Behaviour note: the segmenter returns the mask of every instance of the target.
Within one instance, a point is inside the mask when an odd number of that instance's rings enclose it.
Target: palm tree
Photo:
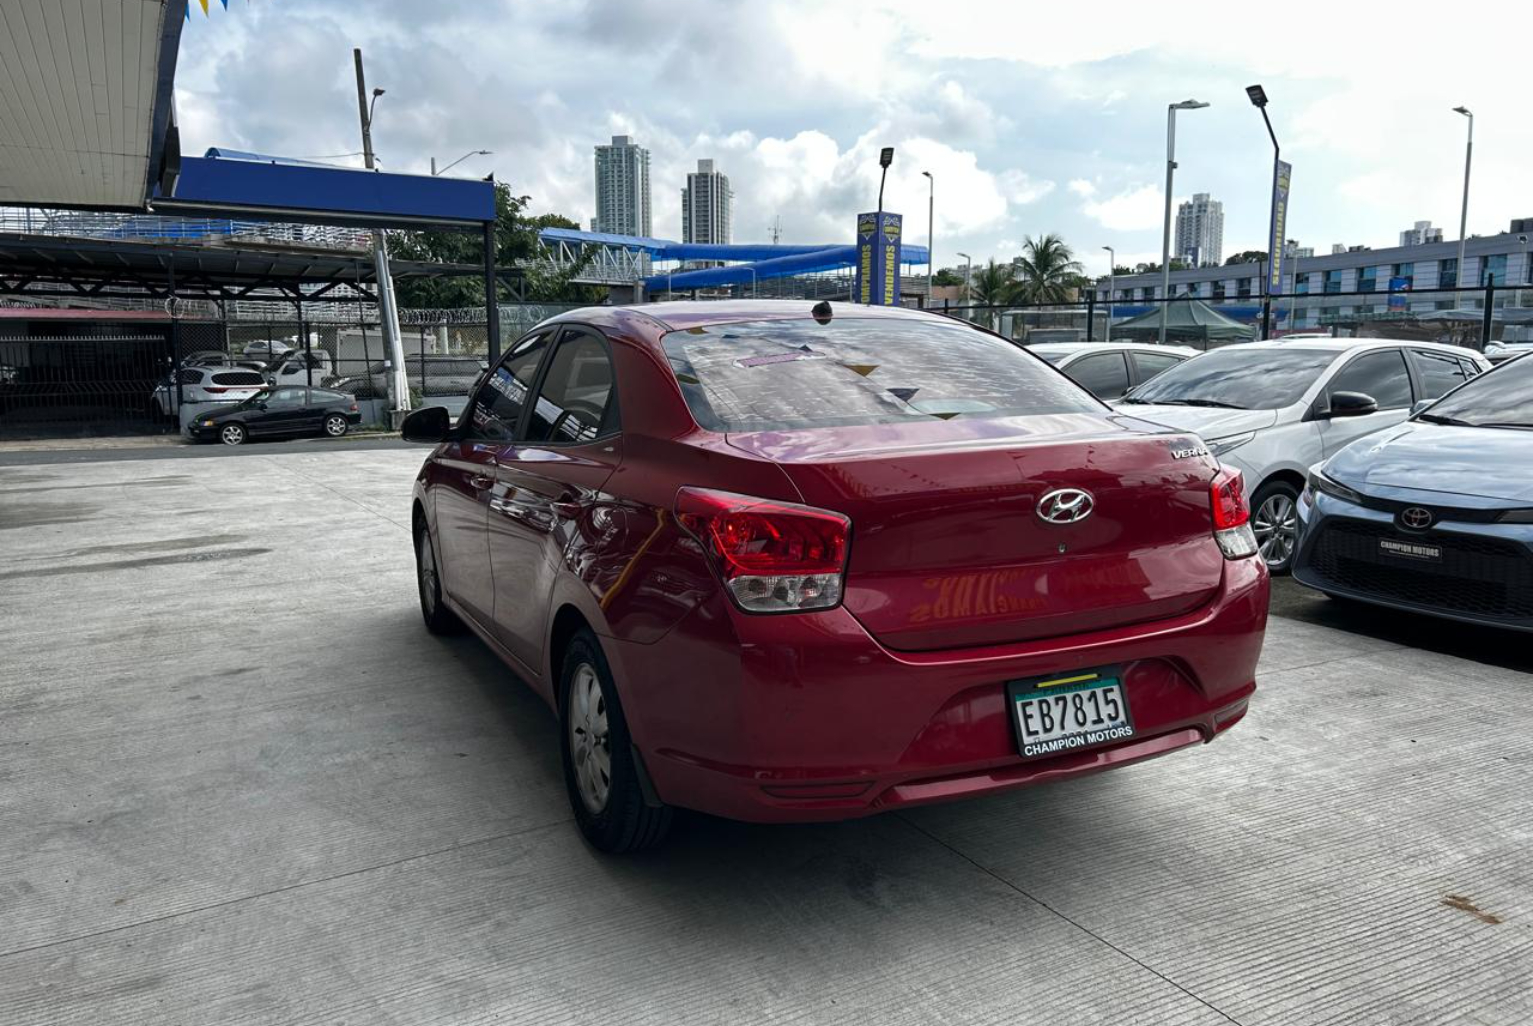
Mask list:
[[[984,306],[997,306],[1008,305],[1014,302],[1014,292],[1017,283],[1013,280],[1013,268],[1008,264],[998,264],[992,257],[986,265],[973,274],[970,292],[973,303]],[[974,311],[973,319],[988,326],[993,323],[996,310],[987,310]]]
[[[1062,303],[1070,301],[1070,290],[1083,270],[1081,264],[1073,258],[1073,253],[1058,235],[1050,233],[1035,239],[1028,237],[1025,242],[1023,255],[1017,259],[1019,274],[1008,302],[1043,303]]]

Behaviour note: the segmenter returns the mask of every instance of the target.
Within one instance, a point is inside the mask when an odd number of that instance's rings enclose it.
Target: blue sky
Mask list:
[[[736,241],[762,241],[780,216],[786,242],[849,241],[855,213],[874,204],[879,146],[897,146],[885,206],[907,215],[907,239],[925,241],[927,169],[937,177],[937,262],[957,264],[956,251],[1009,259],[1029,234],[1060,233],[1094,273],[1106,272],[1105,244],[1116,247],[1120,264],[1159,258],[1166,104],[1193,96],[1213,106],[1179,116],[1176,198],[1207,191],[1225,203],[1225,254],[1264,246],[1271,164],[1270,141],[1243,88],[1259,80],[1294,173],[1289,235],[1325,253],[1333,242],[1387,246],[1415,220],[1431,219],[1456,238],[1466,123],[1449,109],[1464,103],[1477,113],[1470,234],[1503,231],[1511,217],[1533,216],[1533,119],[1528,118],[1524,46],[1533,22],[1527,3],[1483,4],[1463,19],[1438,5],[1395,3],[1388,14],[1327,4],[1189,5],[1168,22],[1165,5],[976,3],[625,0],[577,3],[247,0],[193,15],[183,34],[176,92],[187,152],[216,144],[295,156],[345,155],[360,148],[350,48],[363,47],[370,83],[388,90],[377,106],[374,142],[387,170],[425,172],[433,154],[444,164],[471,148],[495,151],[461,164],[454,173],[495,175],[532,199],[532,208],[587,220],[592,212],[592,146],[627,133],[651,150],[656,235],[680,235],[680,188],[698,158],[712,158],[733,179]]]

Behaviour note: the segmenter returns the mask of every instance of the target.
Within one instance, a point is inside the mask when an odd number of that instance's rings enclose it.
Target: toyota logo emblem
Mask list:
[[[1090,493],[1074,488],[1055,489],[1044,494],[1039,500],[1036,506],[1036,515],[1046,523],[1062,525],[1076,523],[1088,517],[1093,511],[1094,501]]]
[[[1403,509],[1399,515],[1400,523],[1405,527],[1416,530],[1423,530],[1431,526],[1434,518],[1432,512],[1426,508],[1413,506]]]

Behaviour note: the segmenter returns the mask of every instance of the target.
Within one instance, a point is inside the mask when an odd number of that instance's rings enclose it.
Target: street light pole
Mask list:
[[[1266,109],[1268,99],[1261,84],[1246,87],[1250,100],[1260,111],[1274,148],[1273,181],[1269,226],[1275,226],[1277,214],[1277,197],[1280,148]],[[1281,253],[1286,241],[1282,238],[1270,238],[1266,272],[1263,278],[1262,339],[1270,338],[1271,328],[1271,282],[1274,264],[1281,265]]]
[[[492,151],[482,150],[471,150],[439,170],[438,170],[435,156],[431,158],[431,175],[436,176],[444,174],[453,167],[472,156],[481,155],[491,155]]]
[[[1192,110],[1208,107],[1208,103],[1190,99],[1181,102],[1168,105],[1167,145],[1164,224],[1163,234],[1161,305],[1159,324],[1159,343],[1165,346],[1167,339],[1167,319],[1169,303],[1169,287],[1173,182],[1176,165],[1175,158],[1175,119],[1177,110]]]
[[[928,178],[929,182],[928,250],[928,264],[926,304],[929,308],[932,304],[934,246],[934,177],[930,171],[922,171],[922,175]]]
[[[1473,136],[1474,114],[1463,105],[1452,109],[1468,119],[1468,132],[1467,136],[1463,193],[1461,211],[1461,220],[1455,285],[1462,286],[1464,282],[1465,262],[1465,244],[1467,228],[1467,209],[1469,194]]]
[[[393,388],[396,411],[402,413],[410,411],[411,400],[395,297],[389,264],[386,238],[382,229],[375,229],[372,234],[378,308],[388,346],[393,373]],[[378,87],[372,90],[370,102],[366,86],[361,49],[353,49],[365,168],[373,171],[375,164],[371,133],[374,104],[386,91]]]
[[[1110,262],[1108,280],[1108,307],[1105,337],[1106,342],[1111,342],[1111,332],[1113,320],[1113,305],[1115,294],[1115,249],[1111,246],[1103,246],[1102,248],[1109,253]]]
[[[970,302],[971,291],[970,286],[970,277],[972,265],[972,258],[966,253],[959,252],[955,254],[965,259],[964,289],[964,305],[967,306]]]

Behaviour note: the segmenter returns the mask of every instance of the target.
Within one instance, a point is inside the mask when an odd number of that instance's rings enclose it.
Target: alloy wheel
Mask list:
[[[221,429],[220,434],[220,438],[226,445],[240,445],[244,440],[245,432],[239,425],[230,424]]]
[[[611,757],[606,703],[596,669],[583,661],[575,670],[570,689],[569,730],[569,749],[579,793],[588,811],[598,815],[606,807],[611,789]]]
[[[1258,543],[1260,555],[1269,566],[1284,566],[1291,559],[1296,545],[1297,535],[1296,505],[1288,495],[1276,494],[1269,497],[1261,504],[1252,520],[1252,529]]]
[[[418,569],[418,576],[421,599],[428,616],[435,613],[438,591],[437,574],[432,543],[429,534],[422,533],[420,537],[420,551]]]
[[[345,434],[347,425],[344,418],[337,416],[330,416],[325,423],[325,429],[327,434],[333,437],[338,437]]]

